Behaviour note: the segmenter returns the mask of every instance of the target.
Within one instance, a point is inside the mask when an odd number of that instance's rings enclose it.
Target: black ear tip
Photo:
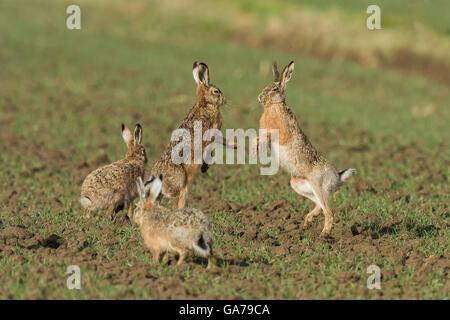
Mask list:
[[[136,125],[137,128],[141,129],[142,128],[140,124],[138,122]]]
[[[154,176],[152,176],[143,184],[146,186],[154,180]]]
[[[294,63],[293,59],[289,64],[290,65],[294,64]]]
[[[124,131],[125,127],[125,126],[122,122],[121,127],[122,131]]]
[[[208,69],[207,65],[205,63],[201,62],[195,61],[193,65],[193,69],[197,68],[202,67],[206,69]]]
[[[159,178],[162,182],[163,178],[163,175],[161,174],[160,173]]]

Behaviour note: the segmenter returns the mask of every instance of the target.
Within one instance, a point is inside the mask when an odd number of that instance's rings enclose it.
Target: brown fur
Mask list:
[[[338,173],[336,169],[316,150],[299,126],[295,116],[285,102],[286,84],[289,80],[293,71],[294,63],[290,62],[280,75],[275,62],[273,66],[274,82],[265,87],[257,98],[264,106],[264,111],[260,119],[260,129],[268,129],[268,138],[267,142],[258,137],[256,142],[258,146],[266,148],[262,143],[272,146],[272,152],[276,152],[271,140],[270,130],[278,129],[279,147],[279,157],[280,165],[291,174],[291,186],[299,194],[315,202],[316,206],[307,216],[305,220],[305,226],[309,225],[322,209],[325,216],[325,224],[321,234],[326,237],[330,234],[333,222],[333,215],[329,207],[328,202],[330,195],[336,191],[345,179],[353,173],[355,169],[348,169]]]
[[[127,144],[128,150],[125,158],[97,169],[90,173],[85,179],[82,185],[80,201],[84,209],[84,213],[85,217],[89,217],[89,213],[93,210],[107,210],[110,215],[120,206],[127,203],[128,207],[128,216],[132,219],[133,211],[133,200],[138,196],[135,182],[138,177],[143,177],[147,160],[145,149],[141,144],[142,136],[142,130],[139,124],[136,125],[134,137],[128,128],[122,125],[122,133]]]
[[[216,261],[213,252],[213,236],[210,222],[206,216],[200,211],[196,209],[182,209],[170,210],[166,208],[158,206],[158,199],[160,196],[162,180],[151,177],[146,187],[139,178],[137,183],[140,201],[137,205],[134,220],[140,227],[142,236],[146,245],[152,252],[154,263],[159,263],[160,259],[161,253],[167,254],[170,252],[178,253],[179,257],[177,265],[183,263],[190,253],[195,253],[208,258],[208,267],[214,266]]]
[[[164,182],[162,192],[163,196],[175,199],[174,208],[184,208],[187,198],[188,187],[192,180],[198,164],[194,164],[194,121],[202,121],[202,136],[209,129],[221,129],[223,120],[219,108],[226,103],[226,98],[217,87],[209,83],[209,71],[206,64],[195,62],[193,71],[194,77],[197,83],[197,102],[191,109],[179,127],[179,129],[185,129],[189,131],[191,138],[191,164],[174,164],[171,157],[172,149],[180,142],[176,141],[170,141],[160,160],[155,163],[150,174],[154,176],[164,175]],[[212,141],[202,141],[203,152]],[[207,166],[202,166],[202,172],[207,171]]]

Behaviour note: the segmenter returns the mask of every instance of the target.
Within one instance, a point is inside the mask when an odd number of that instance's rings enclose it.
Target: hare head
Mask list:
[[[226,99],[222,92],[214,84],[210,84],[209,73],[209,69],[205,63],[195,61],[193,67],[193,76],[197,85],[197,104],[212,104],[218,106],[218,107],[223,105],[226,103]]]
[[[132,157],[137,158],[147,164],[147,158],[145,149],[142,145],[142,128],[140,124],[136,124],[134,132],[134,136],[131,132],[123,123],[122,125],[122,136],[124,140],[128,147],[127,158]]]
[[[294,61],[292,61],[287,65],[285,66],[281,74],[279,72],[277,68],[277,64],[278,63],[274,62],[272,67],[273,75],[273,83],[265,87],[261,92],[258,97],[258,101],[264,105],[275,103],[284,103],[286,95],[286,83],[290,80],[292,73],[294,69]]]

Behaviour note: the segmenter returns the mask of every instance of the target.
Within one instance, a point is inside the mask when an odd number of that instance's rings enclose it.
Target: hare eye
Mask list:
[[[218,94],[219,92],[218,88],[217,90],[216,88],[213,92],[214,94]]]
[[[277,92],[278,90],[278,88],[276,87],[272,89],[272,91]]]

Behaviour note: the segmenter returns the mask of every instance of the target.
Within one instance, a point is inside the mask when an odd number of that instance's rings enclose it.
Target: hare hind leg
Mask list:
[[[160,262],[160,257],[161,253],[159,249],[154,248],[154,249],[150,251],[152,251],[153,261],[154,264],[159,264]]]
[[[170,252],[166,251],[163,253],[162,260],[164,264],[168,264],[169,262],[169,253]]]
[[[86,208],[84,208],[83,211],[83,218],[86,219],[90,218],[90,209]]]
[[[208,258],[208,264],[207,268],[210,269],[217,265],[217,260],[214,254],[214,252],[211,245],[210,246],[210,254]]]
[[[112,204],[110,204],[106,210],[106,213],[110,220],[110,221],[114,221],[116,216],[115,212],[116,208],[116,206],[113,202]]]
[[[187,186],[185,186],[185,187],[181,189],[178,197],[174,204],[174,208],[176,209],[180,209],[184,208],[186,204],[187,192]]]
[[[191,166],[188,170],[187,168],[186,177],[186,185],[180,190],[176,205],[176,208],[179,209],[184,208],[186,204],[188,191],[188,187],[190,184],[193,178],[197,166],[195,165],[196,166]]]
[[[320,214],[321,208],[313,192],[310,182],[306,179],[298,177],[291,177],[290,184],[294,191],[303,196],[313,201],[316,205],[314,209],[308,213],[305,219],[304,223],[304,227],[310,226],[314,219],[316,217]]]
[[[188,251],[184,249],[179,248],[175,248],[176,251],[178,252],[179,256],[178,260],[177,265],[180,265],[187,259],[188,255]]]
[[[327,237],[330,235],[334,219],[333,214],[331,210],[328,205],[329,193],[318,186],[318,184],[312,183],[311,184],[313,192],[316,197],[318,201],[318,204],[322,209],[324,213],[325,219],[324,227],[321,233],[322,238],[323,237]]]
[[[133,211],[134,213],[133,206],[133,201],[130,200],[128,203],[128,211],[127,215],[130,220],[133,220]]]
[[[308,213],[306,217],[303,225],[305,228],[311,226],[312,223],[315,217],[317,217],[320,213],[322,209],[321,208],[317,203],[315,207],[315,208]]]

